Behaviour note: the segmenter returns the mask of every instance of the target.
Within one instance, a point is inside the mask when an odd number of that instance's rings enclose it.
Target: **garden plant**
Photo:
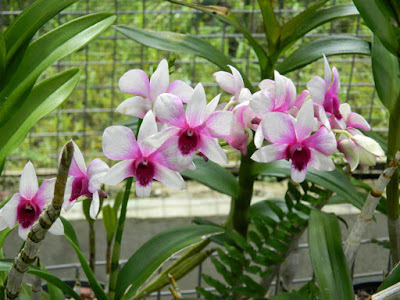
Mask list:
[[[21,289],[24,273],[28,272],[48,281],[49,295],[32,288],[31,297],[63,298],[63,292],[78,300],[82,297],[64,282],[47,272],[37,259],[37,251],[47,232],[64,235],[75,251],[96,299],[140,299],[183,277],[215,252],[211,259],[221,277],[202,276],[212,291],[197,286],[197,292],[206,299],[268,299],[272,281],[306,229],[315,278],[299,290],[276,295],[272,299],[355,299],[349,270],[362,237],[376,209],[387,214],[393,264],[399,261],[398,204],[398,125],[400,29],[400,5],[395,1],[354,1],[355,5],[325,6],[329,1],[318,1],[284,24],[279,24],[271,1],[259,0],[258,5],[264,21],[265,39],[261,44],[227,7],[202,5],[170,0],[169,2],[200,10],[232,26],[245,37],[258,59],[260,78],[248,78],[231,59],[212,45],[191,35],[169,32],[156,32],[120,24],[113,28],[129,38],[156,49],[188,53],[202,56],[222,69],[212,75],[224,94],[207,95],[201,82],[191,85],[181,80],[169,81],[174,60],[161,59],[152,75],[141,69],[126,70],[119,80],[120,91],[131,96],[116,107],[116,112],[133,117],[137,123],[136,130],[120,125],[113,125],[103,129],[102,146],[104,155],[115,163],[110,167],[99,157],[87,163],[75,141],[68,141],[60,152],[57,178],[44,180],[39,187],[33,162],[28,162],[22,172],[18,192],[3,204],[0,213],[0,245],[12,230],[18,227],[18,234],[25,242],[14,262],[4,259],[0,262],[2,296],[13,300],[27,289]],[[32,41],[33,36],[43,24],[74,1],[37,0],[25,10],[0,37],[0,144],[0,162],[2,168],[8,154],[19,145],[34,123],[66,100],[77,84],[79,70],[70,70],[38,82],[39,75],[51,64],[88,43],[114,22],[114,15],[103,13],[80,17]],[[223,225],[197,218],[195,224],[170,229],[157,234],[136,251],[121,268],[119,262],[129,196],[133,186],[137,197],[149,197],[154,179],[173,189],[185,189],[184,177],[195,180],[232,198],[230,211]],[[390,113],[389,137],[386,155],[378,143],[366,133],[372,128],[365,119],[339,98],[340,74],[327,58],[338,54],[371,55],[378,94]],[[95,277],[93,261],[88,262],[81,251],[73,226],[60,215],[62,209],[67,211],[81,199],[90,227],[101,212],[107,235],[107,263],[108,281],[104,289]],[[375,35],[372,44],[357,37],[333,37],[317,39],[305,45],[296,43],[314,28],[340,18],[359,17],[359,12]],[[321,212],[322,208],[334,195],[362,210],[343,247],[338,220],[335,215]],[[251,204],[256,177],[265,175],[290,178],[284,199],[270,199]],[[350,175],[359,166],[373,166],[386,156],[389,163],[374,187],[354,181]],[[299,91],[287,74],[314,62],[315,71],[303,91]],[[400,273],[395,267],[379,288],[385,296],[395,292]],[[240,166],[237,177],[222,166],[228,162],[227,149],[240,152]],[[111,205],[103,205],[108,187],[124,182],[125,188]],[[173,255],[183,250],[181,257],[155,276],[156,271]],[[379,200],[388,184],[386,207]],[[171,296],[181,299],[175,283]]]

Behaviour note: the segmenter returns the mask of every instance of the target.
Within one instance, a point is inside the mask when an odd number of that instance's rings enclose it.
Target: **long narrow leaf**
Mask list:
[[[222,21],[235,27],[239,31],[240,31],[250,44],[254,50],[256,54],[259,61],[259,64],[262,69],[261,71],[263,72],[265,67],[271,63],[265,51],[257,41],[253,37],[249,30],[244,26],[228,8],[220,6],[208,5],[201,5],[193,3],[188,3],[183,1],[177,0],[167,0],[170,2],[176,4],[193,8],[199,10],[212,16]]]
[[[282,29],[281,41],[280,44],[285,47],[290,46],[294,42],[302,37],[313,29],[328,22],[341,18],[347,17],[351,17],[359,15],[358,11],[354,5],[337,5],[323,9],[315,11],[317,9],[327,2],[326,0],[318,2],[309,8],[314,13],[305,15],[301,14],[297,16],[289,22],[284,25]],[[306,11],[302,12],[305,13]]]
[[[344,54],[352,54],[369,55],[371,54],[370,43],[362,39],[354,37],[330,36],[331,37],[322,38],[315,40],[299,48],[290,55],[282,62],[277,65],[277,70],[282,74],[284,74],[299,69],[321,58],[325,54],[326,56]]]
[[[144,45],[160,50],[188,53],[203,57],[219,67],[223,70],[230,72],[228,65],[234,66],[238,69],[232,61],[231,59],[226,56],[219,50],[213,46],[199,38],[190,35],[180,34],[172,32],[162,31],[155,31],[147,30],[125,25],[114,26],[114,28],[129,38],[134,40]],[[253,87],[246,77],[243,77],[246,87]],[[242,71],[241,74],[245,74]]]
[[[64,226],[64,235],[65,237],[74,249],[77,255],[80,262],[82,268],[90,284],[90,286],[96,296],[100,300],[107,300],[108,298],[106,294],[96,278],[88,263],[80,249],[77,240],[75,232],[71,224],[64,218],[60,217],[61,220]]]
[[[166,230],[156,235],[147,242],[133,254],[119,272],[116,289],[115,299],[121,299],[129,285],[133,285],[126,295],[125,299],[130,299],[153,274],[156,270],[174,254],[192,245],[199,243],[209,236],[224,232],[220,227],[204,225],[190,225],[188,226],[183,226]]]
[[[227,170],[221,166],[211,161],[205,162],[204,159],[199,158],[195,158],[194,161],[196,166],[196,170],[187,170],[181,173],[184,176],[197,181],[210,188],[221,193],[228,195],[232,197],[236,197],[237,193],[238,184],[236,178]]]
[[[33,88],[28,98],[15,114],[8,118],[8,120],[0,129],[0,136],[2,137],[0,140],[0,173],[1,171],[6,157],[20,144],[35,122],[52,111],[67,99],[78,83],[79,79],[79,69],[72,69],[53,76],[41,82]]]
[[[0,82],[3,81],[4,77],[5,70],[6,66],[6,47],[3,34],[0,29]]]
[[[268,0],[258,0],[258,3],[262,14],[266,38],[268,42],[268,48],[272,50],[276,45],[278,38],[280,34],[280,28],[272,5],[272,1]]]
[[[398,111],[400,104],[400,75],[399,58],[394,55],[386,49],[376,35],[374,35],[372,47],[372,56],[371,54],[373,76],[374,76],[375,87],[378,93],[380,99],[383,104],[388,110],[392,114],[398,113]]]
[[[71,53],[79,49],[96,37],[113,23],[116,17],[109,13],[100,13],[78,18],[59,27],[51,31],[35,41],[29,46],[16,72],[9,78],[7,78],[5,89],[0,93],[0,126],[2,126],[9,116],[13,114],[16,110],[23,102],[27,92],[31,89],[33,85],[39,76],[49,65]]]
[[[37,31],[49,20],[65,8],[78,0],[37,0],[20,14],[13,23],[9,26],[4,34],[5,41],[7,49],[7,62],[9,62],[20,47],[30,41]]]
[[[365,200],[363,196],[355,189],[346,175],[339,169],[329,172],[316,170],[312,168],[308,168],[306,178],[309,181],[319,185],[337,194],[356,207],[361,209]],[[282,177],[286,177],[290,176],[291,170],[290,164],[285,161],[278,161],[264,164],[260,163],[255,163],[253,170],[253,175],[266,175]]]
[[[400,27],[399,20],[397,20],[394,9],[390,7],[389,1],[365,0],[353,0],[360,14],[367,25],[371,30],[379,39],[386,48],[393,54],[398,55],[400,48]]]
[[[39,277],[45,280],[49,283],[55,286],[61,290],[75,299],[77,299],[81,300],[82,298],[67,284],[58,278],[51,274],[33,267],[29,267],[28,273]],[[10,268],[13,262],[2,260],[0,262],[0,271],[8,271]]]
[[[354,299],[354,294],[349,271],[346,262],[342,247],[340,228],[335,214],[328,214],[314,210],[310,213],[308,232],[308,239],[310,250],[310,254],[313,267],[321,292],[325,300],[331,300]]]

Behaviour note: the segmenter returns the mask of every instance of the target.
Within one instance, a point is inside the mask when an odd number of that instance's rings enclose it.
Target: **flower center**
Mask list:
[[[292,165],[294,165],[297,170],[301,171],[305,169],[311,157],[311,152],[308,147],[304,146],[300,143],[297,143],[290,146],[286,149],[286,158],[287,160],[291,159],[292,161]]]
[[[80,176],[82,177],[76,177],[73,182],[72,185],[72,189],[71,196],[69,201],[74,201],[81,196],[85,196],[89,198],[91,198],[91,194],[88,189],[88,178],[84,176]]]
[[[17,210],[17,220],[22,228],[26,229],[27,228],[31,227],[35,221],[39,218],[39,216],[42,211],[42,209],[36,205],[36,204],[29,200],[25,200],[27,199],[21,201],[18,205]]]
[[[135,174],[137,182],[142,186],[147,186],[152,180],[154,178],[155,170],[153,163],[146,158],[143,158],[136,161],[135,162]]]
[[[194,150],[196,150],[198,143],[198,136],[194,129],[189,128],[181,133],[178,140],[178,147],[182,154],[185,155],[191,154]]]
[[[338,120],[342,119],[342,116],[339,110],[340,104],[340,102],[337,96],[331,93],[331,91],[328,91],[325,96],[324,104],[323,105],[326,112],[329,113],[333,114]]]

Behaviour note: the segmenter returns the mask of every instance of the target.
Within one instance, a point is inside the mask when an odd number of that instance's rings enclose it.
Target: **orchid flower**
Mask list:
[[[195,88],[191,98],[188,103],[185,112],[182,103],[179,98],[171,94],[161,94],[156,101],[154,108],[157,118],[160,122],[172,126],[161,131],[150,139],[151,143],[154,145],[161,143],[172,137],[178,137],[177,155],[183,166],[189,167],[192,162],[194,153],[198,149],[204,156],[213,161],[220,164],[227,163],[227,158],[222,148],[220,147],[216,138],[223,138],[230,135],[232,126],[233,118],[232,112],[226,111],[214,111],[219,101],[219,95],[207,104],[205,92],[203,86],[199,83]]]
[[[46,180],[44,180],[39,189],[38,182],[34,168],[31,162],[28,162],[23,169],[19,186],[19,193],[14,194],[4,207],[0,211],[0,230],[4,230],[6,227],[13,228],[18,221],[18,233],[21,238],[25,240],[33,224],[39,217],[47,203],[52,201],[54,193],[55,178]],[[62,235],[64,232],[62,222],[57,218],[49,230],[49,232],[58,235]]]
[[[246,101],[251,94],[249,90],[245,88],[242,76],[238,70],[232,66],[228,65],[231,70],[232,74],[224,71],[219,71],[214,73],[213,76],[217,82],[218,85],[225,91],[233,95],[231,101],[235,101],[239,103]]]
[[[134,69],[127,72],[119,79],[119,86],[122,91],[129,94],[137,95],[124,101],[117,107],[116,111],[123,114],[137,117],[143,119],[148,110],[152,109],[153,104],[157,97],[162,93],[171,93],[179,97],[183,102],[187,102],[193,90],[194,89],[181,80],[176,80],[169,84],[169,74],[168,63],[164,58],[159,64],[156,70],[151,76],[150,80],[145,72],[139,69]]]
[[[153,112],[149,111],[145,116],[142,123],[136,140],[132,130],[127,127],[117,125],[106,128],[103,135],[103,152],[110,160],[123,160],[111,168],[107,173],[104,179],[105,183],[109,185],[116,185],[126,178],[136,176],[136,194],[140,197],[146,197],[150,195],[152,184],[152,180],[155,179],[168,186],[174,189],[185,189],[185,183],[182,177],[177,171],[183,171],[177,161],[176,150],[176,141],[167,142],[157,149],[146,144],[144,141],[148,137],[157,133],[157,125]]]
[[[70,179],[67,183],[68,189],[66,193],[66,198],[63,205],[65,210],[68,211],[80,196],[83,196],[92,199],[90,207],[90,217],[95,220],[100,206],[100,198],[107,198],[106,193],[100,188],[105,175],[109,169],[108,165],[100,159],[95,159],[89,163],[87,168],[82,154],[78,146],[73,141],[74,153],[69,171],[69,175],[72,176],[72,183]]]
[[[309,90],[311,98],[316,104],[323,106],[326,112],[332,114],[332,116],[339,120],[342,119],[342,116],[339,109],[340,103],[338,96],[340,88],[340,84],[339,75],[336,67],[330,68],[328,61],[324,54],[324,79],[318,76],[311,79],[307,84],[307,89]],[[332,79],[332,74],[333,76],[333,82]]]
[[[258,162],[269,162],[284,159],[291,161],[291,179],[296,182],[301,182],[305,179],[307,166],[323,171],[332,171],[335,167],[332,161],[328,156],[332,155],[336,149],[336,142],[334,134],[325,127],[321,127],[313,134],[311,134],[315,124],[313,105],[312,100],[307,100],[300,109],[296,119],[289,115],[281,112],[266,113],[260,125],[264,137],[273,144],[265,146],[255,151],[251,158]]]

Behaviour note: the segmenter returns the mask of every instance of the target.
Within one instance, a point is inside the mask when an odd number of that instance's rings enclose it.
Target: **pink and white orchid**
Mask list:
[[[213,76],[217,82],[218,85],[225,91],[233,95],[231,101],[235,101],[239,103],[249,100],[249,96],[251,96],[250,92],[244,85],[243,79],[240,73],[237,69],[232,66],[228,65],[231,70],[232,74],[224,71],[219,71],[214,73]]]
[[[195,88],[191,98],[188,103],[185,111],[179,98],[171,94],[161,94],[156,101],[154,108],[155,113],[159,121],[170,126],[151,138],[152,144],[162,143],[166,140],[172,137],[178,137],[177,153],[179,161],[181,161],[183,166],[189,167],[193,159],[193,155],[196,150],[201,152],[204,156],[217,163],[226,163],[227,159],[226,155],[221,147],[220,147],[216,138],[223,138],[230,135],[232,126],[233,118],[232,112],[226,111],[214,111],[218,104],[219,100],[219,95],[207,104],[205,92],[203,86],[199,83]]]
[[[332,171],[335,167],[332,161],[328,156],[332,155],[336,149],[336,142],[334,134],[325,127],[320,127],[313,135],[312,132],[316,122],[314,115],[313,104],[311,100],[307,100],[300,109],[296,119],[289,115],[281,112],[266,113],[260,125],[264,137],[273,144],[265,146],[254,152],[251,158],[258,162],[269,162],[284,159],[291,161],[291,178],[296,182],[302,182],[305,178],[308,165],[316,169],[324,171]]]
[[[92,199],[90,207],[90,217],[95,220],[100,206],[100,198],[107,198],[106,193],[100,188],[105,175],[109,169],[108,165],[100,159],[97,158],[90,162],[87,168],[82,154],[78,146],[73,141],[74,150],[74,154],[69,171],[69,175],[73,177],[71,187],[68,187],[68,191],[66,194],[67,199],[64,200],[63,208],[67,211],[71,208],[78,198],[82,196]]]
[[[152,184],[152,180],[155,179],[168,186],[174,189],[185,189],[185,183],[182,177],[177,171],[183,171],[177,160],[176,151],[176,141],[167,142],[157,149],[144,143],[145,139],[157,133],[157,126],[153,112],[149,111],[145,116],[142,123],[136,140],[132,130],[127,127],[121,126],[112,126],[105,129],[103,136],[103,152],[110,160],[123,160],[111,168],[104,178],[105,183],[109,185],[116,185],[126,178],[136,176],[136,194],[140,197],[146,197],[150,195]]]
[[[39,189],[38,182],[34,168],[31,162],[28,162],[24,168],[21,176],[19,188],[19,193],[14,194],[4,207],[0,211],[0,231],[8,227],[12,229],[18,221],[19,224],[18,229],[18,233],[21,238],[25,240],[33,224],[38,219],[46,204],[52,201],[54,193],[55,178],[43,181]],[[61,235],[64,233],[63,226],[60,220],[58,218],[48,231],[54,234]]]
[[[137,117],[143,119],[147,111],[151,110],[154,102],[161,93],[171,93],[179,97],[183,102],[187,102],[193,90],[194,89],[181,80],[176,80],[169,84],[169,74],[168,63],[164,58],[159,64],[156,70],[149,79],[146,73],[142,70],[138,69],[134,69],[127,72],[119,79],[119,86],[122,91],[129,94],[137,95],[124,101],[117,107],[116,111],[123,114]]]
[[[309,90],[311,98],[315,103],[320,105],[324,107],[326,113],[330,113],[333,117],[339,120],[342,119],[342,116],[339,109],[340,103],[338,96],[340,89],[340,84],[339,75],[336,67],[330,68],[328,61],[324,54],[324,79],[318,76],[311,79],[307,84],[307,89]],[[332,74],[333,76],[333,82],[332,79]]]

